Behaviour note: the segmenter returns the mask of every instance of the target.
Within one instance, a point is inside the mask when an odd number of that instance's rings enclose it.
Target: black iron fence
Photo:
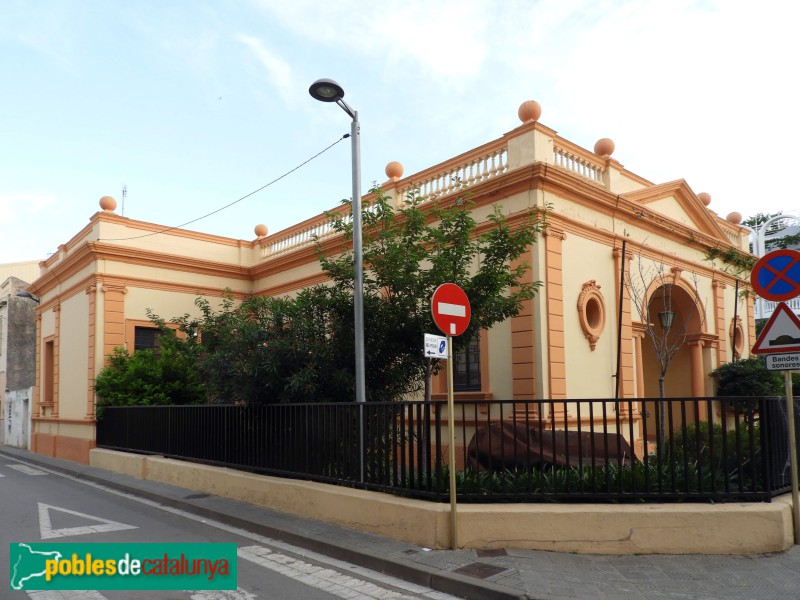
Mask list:
[[[446,402],[410,402],[313,404],[105,407],[97,425],[97,447],[172,457],[266,474],[340,484],[435,500],[449,499],[448,426],[454,426],[458,497],[460,501],[502,501],[767,500],[790,489],[786,416],[781,398],[674,398],[639,401],[580,400],[504,401],[457,401],[453,420],[448,418]],[[363,427],[363,440],[359,439],[360,423]]]

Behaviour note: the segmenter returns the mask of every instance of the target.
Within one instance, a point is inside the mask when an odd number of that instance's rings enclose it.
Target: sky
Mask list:
[[[168,226],[182,225],[233,202],[281,177],[277,182],[222,211],[185,227],[197,231],[252,241],[255,224],[264,223],[272,234],[334,207],[351,195],[351,171],[350,118],[336,105],[317,102],[307,93],[311,82],[324,77],[338,80],[361,122],[362,190],[385,181],[385,164],[399,160],[408,176],[496,138],[520,125],[516,110],[524,100],[538,100],[543,110],[539,121],[588,150],[603,136],[615,140],[614,157],[629,170],[657,184],[684,178],[695,192],[709,192],[717,214],[799,211],[800,85],[798,81],[800,3],[792,1],[688,0],[455,0],[362,1],[266,0],[2,0],[0,15],[0,263],[45,259],[87,224],[102,196],[113,195],[123,216]],[[332,144],[329,149],[292,173],[288,173]]]

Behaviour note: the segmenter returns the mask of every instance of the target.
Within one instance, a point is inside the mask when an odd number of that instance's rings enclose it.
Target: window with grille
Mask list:
[[[136,326],[134,332],[134,350],[152,350],[157,357],[160,352],[160,330],[157,328]]]

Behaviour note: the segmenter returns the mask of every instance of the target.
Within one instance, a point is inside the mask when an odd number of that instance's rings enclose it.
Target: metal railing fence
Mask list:
[[[605,400],[457,401],[453,421],[456,437],[457,493],[460,501],[616,501],[765,500],[789,490],[787,423],[783,400],[779,398],[673,398],[637,400]],[[97,424],[97,447],[158,455],[268,474],[350,486],[439,501],[448,501],[447,429],[450,425],[445,402],[407,402],[288,404],[250,406],[224,405],[104,407]],[[364,418],[364,482],[359,479],[359,418]]]

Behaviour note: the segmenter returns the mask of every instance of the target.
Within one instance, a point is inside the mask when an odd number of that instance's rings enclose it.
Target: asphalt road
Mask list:
[[[136,600],[140,599],[187,600],[327,599],[331,598],[380,599],[425,598],[431,600],[448,600],[450,596],[255,534],[108,488],[40,467],[31,466],[6,457],[0,458],[0,598],[44,600]],[[238,590],[234,591],[10,591],[9,586],[9,544],[19,542],[40,542],[44,541],[57,543],[224,542],[238,544]]]

